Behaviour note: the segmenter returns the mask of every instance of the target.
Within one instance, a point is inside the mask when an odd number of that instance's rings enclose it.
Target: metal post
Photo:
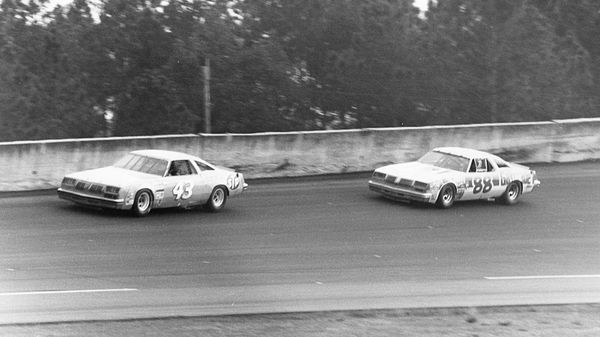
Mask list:
[[[205,133],[211,133],[211,114],[210,91],[210,59],[207,57],[205,57],[205,66],[203,67],[204,81],[204,100],[205,122]]]

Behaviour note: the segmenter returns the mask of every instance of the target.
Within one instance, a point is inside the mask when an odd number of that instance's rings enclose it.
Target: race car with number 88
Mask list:
[[[392,199],[436,204],[439,208],[449,208],[455,201],[462,200],[493,199],[506,204],[515,204],[520,196],[531,192],[540,185],[536,172],[523,165],[506,161],[495,155],[478,150],[456,147],[440,147],[432,150],[424,155],[417,161],[383,166],[374,171],[369,182],[370,189]]]

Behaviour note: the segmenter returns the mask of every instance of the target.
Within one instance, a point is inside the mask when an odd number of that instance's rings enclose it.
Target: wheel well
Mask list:
[[[519,188],[519,194],[522,194],[523,192],[523,182],[519,180],[514,180],[513,183],[516,183]]]
[[[214,188],[220,187],[224,188],[225,192],[226,192],[226,196],[229,197],[230,192],[228,187],[222,184],[218,185],[217,184]]]
[[[444,183],[440,188],[437,195],[436,200],[438,199],[442,190],[445,186],[451,186],[455,195],[456,195],[457,191],[457,188],[455,184],[451,182],[447,182],[449,183]]]
[[[455,194],[457,193],[457,188],[455,184],[451,182],[450,182],[443,184],[441,188],[440,189],[440,190],[446,186],[451,186]]]
[[[138,194],[143,191],[147,191],[149,193],[151,200],[151,205],[154,201],[154,197],[155,198],[152,190],[148,188],[141,188],[135,193],[134,198],[137,197]]]
[[[146,188],[142,188],[138,190],[136,190],[134,195],[133,204],[131,207],[131,209],[135,215],[140,217],[143,216],[147,215],[154,206],[154,200],[155,198],[153,193],[151,189]],[[138,204],[137,199],[141,192],[147,192],[148,195],[150,200],[147,208],[143,213],[138,211]],[[128,194],[130,193],[129,191]]]

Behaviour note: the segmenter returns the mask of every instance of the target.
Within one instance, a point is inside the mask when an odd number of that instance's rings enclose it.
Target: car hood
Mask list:
[[[89,182],[96,183],[118,187],[124,187],[141,180],[146,180],[155,178],[159,178],[159,176],[134,171],[111,166],[101,168],[77,172],[66,175],[69,177],[79,180],[83,180]]]
[[[407,163],[395,164],[379,168],[375,171],[379,172],[397,177],[419,181],[425,183],[430,183],[456,173],[456,171],[442,168],[431,165],[418,162],[411,162]]]

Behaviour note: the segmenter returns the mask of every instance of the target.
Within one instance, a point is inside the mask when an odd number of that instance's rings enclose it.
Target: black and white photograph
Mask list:
[[[242,337],[501,337],[599,337],[600,329],[600,0],[0,0],[0,337],[119,337],[123,336]]]

